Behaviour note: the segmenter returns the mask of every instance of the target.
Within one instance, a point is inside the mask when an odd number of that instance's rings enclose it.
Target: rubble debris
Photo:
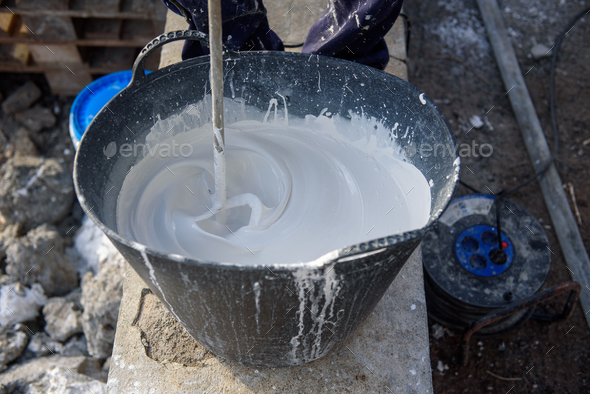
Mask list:
[[[106,393],[106,384],[102,382],[81,374],[72,374],[68,368],[62,367],[56,367],[45,374],[39,381],[32,383],[29,387],[28,394],[54,394],[63,393],[66,387],[68,394],[86,394],[90,392],[94,394]]]
[[[86,339],[84,335],[80,334],[81,335],[76,335],[72,337],[65,343],[61,354],[65,356],[89,356]]]
[[[437,370],[441,372],[445,372],[444,371],[449,369],[449,367],[446,363],[445,365],[440,359],[437,364]]]
[[[89,270],[96,275],[99,270],[99,261],[107,258],[109,254],[117,253],[115,248],[102,231],[86,216],[82,221],[82,225],[76,234],[74,242],[75,249],[81,257],[76,264],[76,269],[82,278]]]
[[[37,357],[41,357],[54,354],[61,354],[64,348],[63,344],[59,342],[54,340],[50,337],[44,332],[40,332],[33,335],[28,344],[27,350],[33,353]]]
[[[46,108],[37,105],[33,107],[24,111],[20,112],[15,115],[16,120],[25,126],[31,131],[36,133],[40,131],[45,128],[53,127],[56,123],[56,118],[50,109]]]
[[[8,144],[8,139],[2,130],[1,128],[0,131],[0,147],[6,147]],[[7,159],[6,152],[6,148],[2,149],[0,149],[0,165],[2,165]]]
[[[3,261],[6,257],[6,252],[5,254],[6,249],[20,234],[20,225],[8,224],[4,226],[0,226],[0,261]]]
[[[122,294],[124,277],[125,260],[107,240],[111,247],[105,249],[109,252],[100,255],[99,270],[96,275],[89,271],[82,280],[82,296],[81,301],[84,311],[82,317],[82,324],[87,341],[89,354],[98,358],[105,358],[111,355]]]
[[[23,325],[17,324],[15,326],[9,327],[4,327],[0,328],[0,371],[5,370],[8,364],[13,361],[21,355],[27,346],[29,338]]]
[[[24,284],[40,283],[47,296],[60,296],[68,293],[78,286],[78,279],[70,258],[64,252],[63,239],[53,226],[44,224],[30,231],[23,237],[16,239],[6,250],[6,273]]]
[[[0,213],[9,223],[20,223],[27,229],[45,223],[55,223],[64,218],[70,212],[74,196],[74,191],[72,177],[65,165],[55,159],[43,159],[35,157],[15,157],[6,161],[0,168]]]
[[[83,335],[76,335],[70,338],[66,343],[62,343],[53,339],[46,332],[40,332],[33,335],[27,347],[27,351],[33,353],[36,357],[40,357],[57,354],[70,357],[83,356],[89,356],[87,349],[86,340]]]
[[[471,124],[475,129],[479,129],[483,127],[484,125],[484,123],[481,118],[477,115],[473,115],[469,117],[469,121]]]
[[[66,357],[58,355],[51,356],[36,358],[11,368],[0,375],[0,388],[3,384],[9,394],[15,392],[20,393],[35,394],[64,393],[63,389],[67,386],[67,394],[73,394],[81,393],[88,394],[89,390],[95,394],[106,393],[106,385],[92,376],[101,376],[100,362],[86,357]]]
[[[50,337],[55,340],[60,342],[64,342],[74,335],[83,332],[82,324],[81,320],[82,316],[82,312],[80,303],[81,289],[76,289],[65,297],[54,297],[49,299],[43,308],[43,313],[46,323],[45,330]]]
[[[452,337],[454,334],[449,330],[445,327],[442,326],[437,323],[436,323],[431,326],[431,331],[432,335],[435,339],[439,339],[443,338],[445,334],[446,334]]]
[[[109,369],[110,369],[111,361],[111,356],[109,356],[104,362],[101,368],[102,371],[108,375]]]
[[[494,128],[490,121],[489,122],[488,116],[485,116],[484,121],[484,122],[486,126],[489,130],[490,131],[494,131]]]
[[[0,286],[0,325],[5,326],[16,323],[20,323],[33,320],[38,316],[40,308],[46,303],[47,299],[44,293],[42,286],[36,283],[32,285],[30,289],[17,282],[15,283],[7,284]]]
[[[538,60],[542,58],[552,56],[551,49],[546,46],[542,44],[535,44],[531,49],[531,54],[535,60]]]
[[[26,156],[37,157],[39,156],[39,152],[36,146],[30,138],[29,133],[25,128],[19,128],[11,140],[7,145],[4,153],[7,158],[16,157],[22,157]]]
[[[42,93],[35,83],[31,81],[28,81],[11,94],[6,99],[2,104],[2,109],[5,114],[11,114],[28,108],[41,97]]]

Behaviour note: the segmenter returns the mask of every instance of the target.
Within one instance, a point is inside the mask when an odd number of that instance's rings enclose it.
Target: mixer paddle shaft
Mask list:
[[[222,209],[226,202],[225,158],[225,145],[224,130],[223,107],[223,61],[222,28],[221,0],[208,0],[209,37],[210,49],[210,60],[211,68],[210,77],[212,88],[212,114],[214,138],[214,166],[215,188],[213,211],[218,211]]]

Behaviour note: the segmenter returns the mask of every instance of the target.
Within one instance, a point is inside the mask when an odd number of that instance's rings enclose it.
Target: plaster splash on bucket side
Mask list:
[[[337,323],[337,316],[334,312],[335,301],[341,289],[341,281],[334,269],[334,263],[321,269],[301,269],[292,273],[296,285],[299,302],[297,314],[299,314],[298,333],[290,342],[292,347],[290,357],[294,363],[307,362],[321,357],[329,352],[331,348],[322,349],[322,332],[325,326],[331,324],[333,328]],[[306,335],[305,322],[306,309],[310,311],[312,326]],[[304,355],[302,360],[298,355],[298,348],[302,346],[301,354]],[[315,288],[323,280],[323,286]],[[307,306],[311,301],[311,307]],[[325,327],[330,331],[330,327]]]

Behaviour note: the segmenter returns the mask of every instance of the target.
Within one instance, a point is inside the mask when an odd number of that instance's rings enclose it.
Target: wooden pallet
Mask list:
[[[44,73],[54,94],[75,95],[92,81],[93,77],[121,70],[130,69],[140,49],[150,40],[164,30],[166,9],[159,0],[0,0],[0,72]],[[149,64],[152,68],[157,67],[157,59]]]

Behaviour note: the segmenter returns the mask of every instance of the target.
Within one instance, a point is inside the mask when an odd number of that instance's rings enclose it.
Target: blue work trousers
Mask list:
[[[303,45],[302,52],[336,57],[360,63],[383,70],[389,61],[388,49],[383,38],[393,25],[400,12],[403,0],[329,0],[328,9],[311,28]],[[263,50],[285,50],[282,41],[270,27],[266,15],[266,10],[261,0],[222,0],[223,42],[228,49],[236,51]],[[162,0],[168,8],[190,20],[189,28],[206,33],[208,32],[207,0]],[[208,48],[197,41],[186,41],[182,56],[185,59],[208,54]]]

